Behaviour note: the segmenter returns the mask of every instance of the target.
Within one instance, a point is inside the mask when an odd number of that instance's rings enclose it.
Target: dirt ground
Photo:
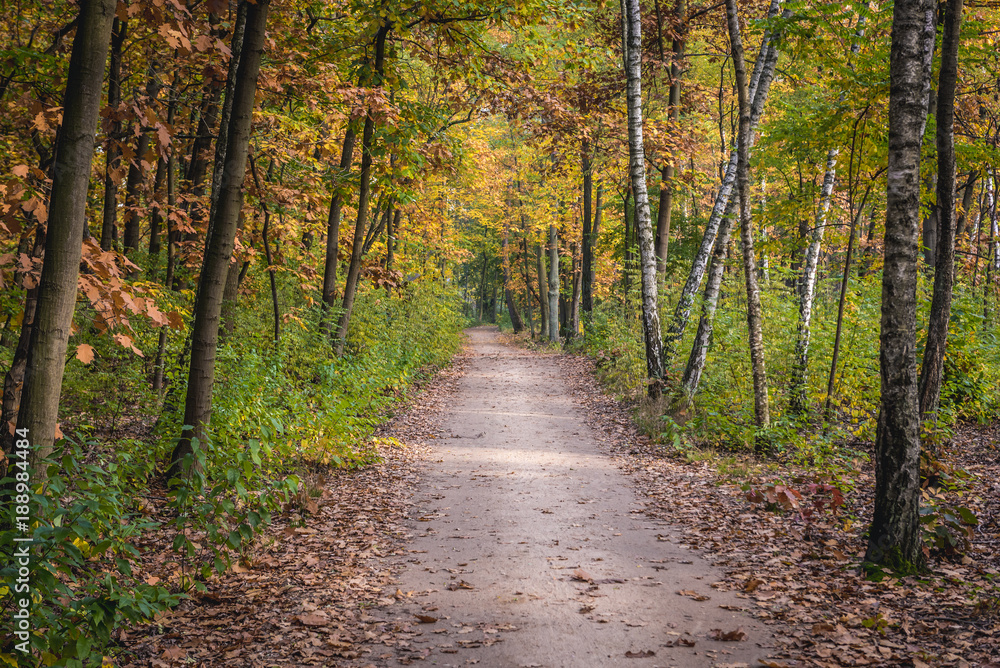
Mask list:
[[[420,471],[421,478],[409,519],[415,537],[406,547],[405,565],[395,586],[400,602],[371,611],[393,639],[392,646],[373,644],[365,659],[379,666],[407,665],[419,659],[425,665],[543,666],[548,667],[746,665],[767,654],[774,641],[768,627],[740,613],[735,595],[711,588],[722,576],[702,556],[680,544],[672,528],[643,515],[645,506],[602,442],[604,437],[586,424],[585,405],[577,400],[556,358],[503,345],[495,328],[469,329],[472,351],[449,404],[437,416],[430,454]],[[409,636],[408,642],[398,643],[399,633]]]

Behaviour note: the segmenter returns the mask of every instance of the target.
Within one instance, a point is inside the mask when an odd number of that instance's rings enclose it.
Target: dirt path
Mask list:
[[[408,665],[420,659],[423,665],[544,666],[753,666],[772,644],[772,634],[759,622],[726,609],[741,607],[736,596],[710,587],[723,576],[698,555],[678,544],[670,527],[647,518],[627,476],[606,452],[599,434],[586,425],[584,410],[562,377],[557,359],[502,345],[494,328],[469,329],[473,351],[452,403],[440,414],[439,431],[409,519],[414,534],[398,584],[399,603],[372,610],[386,634],[371,645],[365,660],[379,666]],[[715,628],[725,633],[741,630],[749,637],[737,643],[711,640]]]

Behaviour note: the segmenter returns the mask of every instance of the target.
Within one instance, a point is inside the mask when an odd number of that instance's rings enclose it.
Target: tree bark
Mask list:
[[[544,339],[549,337],[549,293],[541,242],[536,245],[536,265],[539,290],[539,296],[541,315],[540,336]]]
[[[792,367],[789,391],[790,395],[790,409],[793,413],[802,414],[807,410],[808,360],[811,334],[811,319],[814,302],[820,252],[826,226],[836,175],[836,165],[839,149],[831,148],[828,152],[825,173],[821,189],[820,202],[815,221],[810,237],[810,242],[805,253],[803,270],[798,284],[799,310],[796,345]]]
[[[630,178],[634,196],[641,272],[642,314],[647,369],[648,395],[652,398],[658,398],[662,392],[663,378],[662,344],[657,300],[658,295],[657,267],[645,172],[645,156],[643,142],[641,82],[641,52],[642,48],[640,0],[622,0],[623,19],[625,38],[625,62],[627,81],[627,93]]]
[[[121,150],[118,143],[121,139],[121,122],[113,119],[109,125],[109,130],[105,155],[105,186],[101,237],[100,241],[102,250],[111,250],[116,233],[117,211],[117,197],[120,179],[117,174],[120,164]],[[108,106],[115,114],[121,101],[121,58],[128,25],[115,17],[111,37],[111,55],[108,76]]]
[[[926,121],[931,75],[931,60],[935,37],[935,3],[930,0],[898,0],[894,3],[890,63],[889,128],[886,221],[880,339],[881,400],[875,447],[876,479],[874,510],[865,561],[887,565],[902,573],[920,566],[923,561],[919,515],[920,486],[919,475],[919,414],[915,352],[917,258],[920,239],[920,173],[921,143]]]
[[[573,242],[570,249],[572,260],[571,293],[572,295],[570,308],[569,321],[570,337],[577,337],[580,332],[580,308],[582,284],[582,277],[581,262],[577,257],[577,243]]]
[[[691,270],[680,295],[665,338],[664,357],[665,365],[676,353],[676,348],[686,328],[695,298],[712,252],[719,226],[726,210],[736,178],[737,151],[733,149],[700,245],[693,261]],[[763,111],[779,54],[778,50],[781,34],[777,32],[765,31],[750,83],[749,95],[751,100],[750,110],[751,134],[758,123]],[[768,19],[774,18],[779,11],[781,0],[772,0],[768,12]],[[791,15],[786,9],[782,16]]]
[[[730,199],[729,205],[720,225],[702,301],[702,312],[695,338],[682,379],[682,388],[688,403],[692,402],[697,392],[707,359],[707,354],[711,344],[714,327],[714,318],[728,254],[728,248],[733,224],[734,200]]]
[[[527,242],[526,238],[522,238],[521,242],[523,254],[523,275],[526,288],[525,305],[526,316],[530,338],[534,340],[534,326],[532,308],[533,291],[531,288],[531,278]]]
[[[359,179],[359,196],[351,259],[345,283],[342,310],[338,326],[336,352],[338,356],[342,355],[346,341],[347,333],[359,282],[364,237],[369,207],[370,181],[372,162],[372,147],[374,131],[374,112],[369,107],[365,121],[362,140],[362,161]],[[383,77],[386,39],[392,24],[386,23],[379,30],[375,39],[374,85],[380,85]]]
[[[142,165],[143,156],[148,152],[150,138],[148,133],[142,133],[136,142],[136,155],[134,160],[130,165],[126,184],[124,218],[123,248],[126,255],[133,253],[139,249],[140,235],[139,199],[145,171]]]
[[[337,299],[336,288],[339,247],[340,226],[342,215],[342,207],[344,198],[343,185],[347,180],[354,153],[356,134],[352,126],[348,124],[345,134],[339,168],[334,177],[330,207],[328,216],[326,250],[322,298],[325,312],[321,324],[321,330],[328,334],[332,325],[328,311],[335,307]]]
[[[224,285],[233,249],[239,216],[243,201],[243,182],[245,177],[254,100],[265,38],[265,29],[270,0],[257,0],[256,4],[248,6],[245,30],[233,99],[232,115],[226,140],[228,144],[216,213],[199,281],[191,338],[190,364],[185,409],[184,424],[192,427],[194,431],[184,431],[173,451],[167,478],[176,478],[185,472],[184,459],[195,454],[193,439],[204,440],[211,417],[216,351]]]
[[[555,225],[549,224],[549,243],[548,247],[549,255],[548,302],[548,333],[550,342],[556,342],[560,341],[559,320],[559,297],[560,293],[559,274],[559,261],[558,234]]]
[[[752,234],[749,176],[749,161],[752,127],[750,104],[748,98],[745,63],[739,28],[736,0],[726,0],[728,24],[738,97],[739,117],[737,179],[739,191],[740,231],[747,298],[747,316],[754,391],[754,403],[756,424],[759,429],[766,429],[770,424],[767,380],[764,354],[762,326],[762,315]]]
[[[502,241],[502,255],[503,283],[504,295],[513,330],[515,334],[519,333],[524,330],[524,325],[518,312],[514,299],[513,293],[509,286],[511,281],[510,268],[509,243],[509,228],[505,225]]]
[[[81,241],[86,223],[86,206],[104,74],[116,5],[115,0],[87,0],[81,3],[79,25],[74,42],[66,80],[67,84],[63,105],[63,122],[58,136],[44,257],[38,289],[38,301],[29,343],[17,427],[27,430],[34,449],[32,456],[37,484],[44,477],[44,470],[36,464],[50,454],[53,445],[68,341],[77,294],[77,282],[82,251]]]
[[[582,207],[582,308],[584,312],[589,313],[593,310],[593,280],[592,273],[595,236],[592,224],[592,200],[593,182],[592,178],[591,149],[588,139],[583,138],[581,148],[581,170],[583,178]]]
[[[963,0],[947,0],[945,15],[938,89],[936,136],[938,159],[937,198],[937,220],[938,226],[934,286],[928,330],[919,380],[918,391],[921,415],[926,419],[936,413],[939,403],[950,316],[954,273],[955,245],[955,189],[954,106],[957,77],[957,65]]]

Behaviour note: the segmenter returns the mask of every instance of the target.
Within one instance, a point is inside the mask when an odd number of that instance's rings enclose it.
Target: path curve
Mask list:
[[[628,476],[622,473],[602,443],[600,435],[586,424],[585,405],[574,399],[556,357],[504,346],[495,328],[470,328],[471,352],[451,404],[440,414],[438,438],[433,441],[409,519],[413,535],[395,592],[400,602],[371,612],[384,623],[385,636],[374,639],[365,659],[377,666],[423,665],[570,668],[614,666],[661,667],[753,666],[772,644],[772,634],[760,622],[725,608],[740,609],[741,601],[732,593],[711,588],[723,575],[695,552],[680,546],[671,527],[646,517]],[[710,639],[714,628],[726,633],[742,629],[749,637],[741,642],[721,642]]]

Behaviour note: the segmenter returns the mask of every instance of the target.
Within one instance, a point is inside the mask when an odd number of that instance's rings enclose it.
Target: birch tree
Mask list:
[[[933,297],[919,383],[920,412],[925,417],[936,413],[939,403],[944,360],[949,326],[954,275],[955,243],[955,206],[956,186],[954,134],[955,96],[957,77],[958,50],[963,0],[948,0],[944,19],[941,65],[939,76],[937,98],[936,139],[938,157],[937,200],[937,215],[938,227]]]
[[[657,300],[657,273],[653,234],[645,172],[645,159],[643,143],[641,83],[641,50],[642,44],[639,0],[622,0],[622,19],[624,62],[627,80],[627,95],[630,177],[635,204],[636,223],[639,243],[643,325],[648,381],[648,393],[651,398],[657,398],[661,394],[663,377],[661,334]]]
[[[890,74],[887,197],[882,288],[880,348],[881,399],[875,446],[876,483],[873,515],[865,561],[887,565],[904,572],[919,566],[923,560],[919,513],[920,488],[919,471],[920,439],[915,350],[917,263],[920,229],[920,158],[931,78],[931,63],[935,37],[935,3],[930,0],[895,0],[890,53]]]
[[[755,423],[760,430],[768,427],[770,422],[767,381],[763,347],[762,314],[752,231],[749,177],[749,156],[752,130],[744,54],[741,40],[736,0],[726,0],[728,25],[737,91],[739,115],[737,178],[739,193],[740,230],[747,301],[747,317],[754,392]]]
[[[676,353],[676,348],[685,331],[696,295],[707,267],[723,217],[727,209],[735,181],[738,156],[735,148],[727,165],[706,228],[692,264],[691,270],[680,295],[669,326],[663,348],[665,363],[670,361]],[[750,132],[754,130],[763,112],[779,53],[780,31],[767,30],[764,34],[757,60],[755,64],[749,87],[750,107]],[[772,0],[768,12],[768,19],[773,19],[779,12],[781,0]],[[786,17],[791,13],[786,10],[781,16]]]

